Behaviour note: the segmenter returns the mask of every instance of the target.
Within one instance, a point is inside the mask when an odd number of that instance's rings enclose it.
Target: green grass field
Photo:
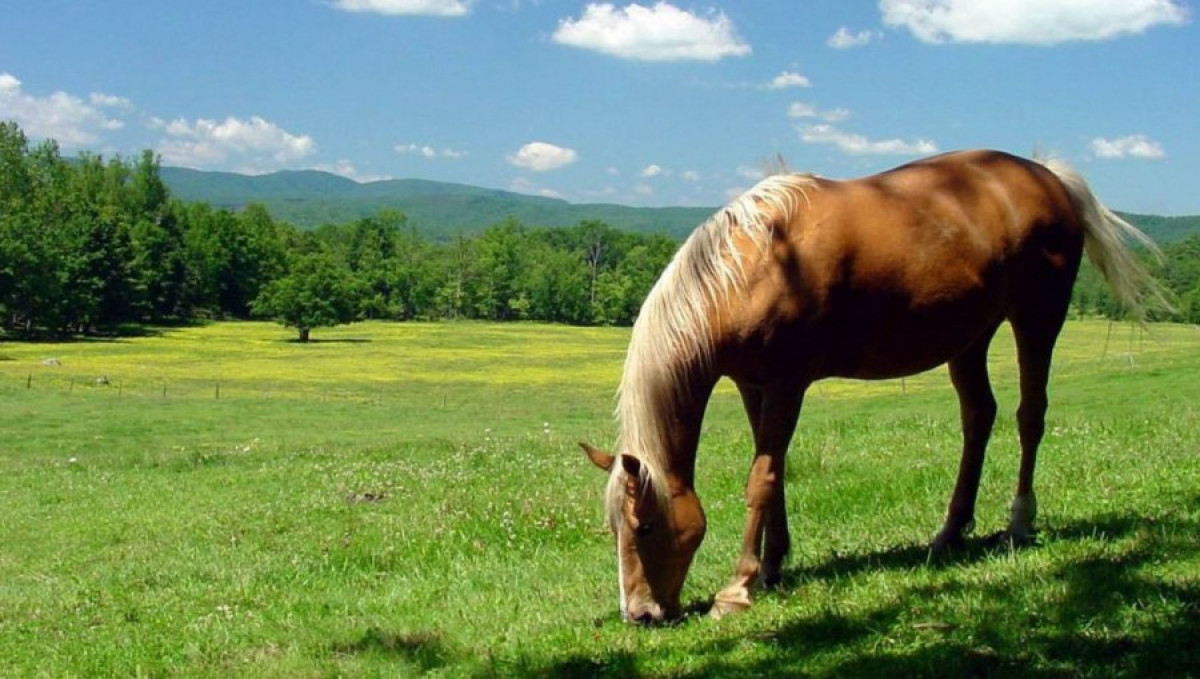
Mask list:
[[[940,525],[958,459],[957,406],[943,369],[900,382],[825,382],[811,392],[789,460],[788,488],[794,550],[783,588],[764,594],[745,615],[715,621],[703,616],[708,599],[731,573],[742,526],[741,489],[750,458],[749,435],[733,389],[720,387],[706,421],[697,478],[711,526],[683,594],[695,613],[676,626],[646,629],[619,622],[613,547],[599,509],[603,478],[574,446],[577,439],[611,445],[613,399],[629,331],[516,324],[361,324],[317,332],[311,345],[293,343],[291,331],[267,324],[217,324],[122,340],[0,345],[0,677],[145,676],[278,677],[371,676],[1200,676],[1200,329],[1178,326],[1134,327],[1095,321],[1068,323],[1056,354],[1048,429],[1039,464],[1040,545],[1015,552],[979,541],[946,559],[932,559],[924,545]],[[1015,479],[1017,448],[1012,417],[1001,416],[990,450],[978,512],[980,536],[1003,528]],[[1002,330],[993,350],[993,375],[1003,414],[1016,409],[1012,339]]]

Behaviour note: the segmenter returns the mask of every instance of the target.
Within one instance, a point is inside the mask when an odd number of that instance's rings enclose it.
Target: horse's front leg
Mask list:
[[[782,576],[782,563],[789,549],[789,543],[784,486],[786,452],[795,427],[803,397],[803,388],[761,390],[742,386],[743,401],[753,428],[756,450],[746,487],[746,515],[741,552],[731,582],[715,596],[712,614],[718,616],[748,608],[752,604],[751,592],[760,576],[767,586],[777,585]]]

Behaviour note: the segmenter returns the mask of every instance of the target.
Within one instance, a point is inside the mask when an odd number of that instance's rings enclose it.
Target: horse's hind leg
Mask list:
[[[934,539],[933,546],[938,549],[960,546],[964,535],[972,529],[977,496],[986,450],[996,415],[997,406],[990,384],[987,365],[988,348],[995,331],[994,327],[961,354],[949,362],[950,376],[959,398],[963,440],[962,455],[954,491],[950,501],[944,526]]]

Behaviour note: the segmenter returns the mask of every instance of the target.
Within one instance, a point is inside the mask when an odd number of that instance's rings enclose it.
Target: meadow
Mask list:
[[[139,338],[0,346],[0,676],[368,677],[373,676],[1200,676],[1200,328],[1071,321],[1056,352],[1046,439],[1039,458],[1039,544],[1018,551],[985,539],[1003,527],[1016,476],[1015,365],[1010,335],[1003,329],[993,347],[992,372],[1001,409],[980,493],[977,538],[949,556],[930,555],[925,544],[940,525],[960,454],[957,404],[943,369],[898,382],[823,382],[811,392],[789,457],[788,498],[794,544],[784,583],[743,615],[713,621],[705,615],[708,599],[730,576],[740,540],[750,441],[735,392],[723,384],[708,409],[697,480],[711,526],[683,593],[690,614],[676,625],[644,629],[619,621],[613,546],[600,510],[603,476],[578,452],[577,439],[609,446],[614,434],[611,412],[629,330],[525,324],[360,324],[318,331],[309,345],[291,342],[293,332],[267,323],[228,323],[157,330]]]

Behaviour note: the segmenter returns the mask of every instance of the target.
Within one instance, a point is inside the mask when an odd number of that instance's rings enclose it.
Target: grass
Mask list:
[[[1097,322],[1071,322],[1056,353],[1048,431],[1039,466],[1040,545],[1016,552],[978,540],[949,558],[933,559],[923,545],[940,523],[958,459],[957,409],[943,370],[898,382],[827,382],[812,391],[789,459],[788,494],[795,550],[781,589],[763,594],[748,614],[715,622],[703,616],[706,600],[731,574],[742,523],[741,487],[749,460],[749,437],[733,390],[720,387],[706,422],[697,478],[711,526],[683,594],[696,613],[675,627],[640,630],[617,620],[613,548],[599,509],[602,478],[573,446],[579,437],[606,445],[627,331],[512,324],[362,324],[323,331],[311,346],[290,342],[290,332],[267,324],[216,324],[128,340],[0,346],[0,676],[683,676],[1200,676],[1200,383],[1200,330],[1182,326],[1153,326],[1149,331]],[[1002,529],[1015,477],[1017,450],[1011,416],[998,421],[979,501],[979,534]],[[992,371],[1004,413],[1016,408],[1012,342],[1003,332],[994,347]]]

